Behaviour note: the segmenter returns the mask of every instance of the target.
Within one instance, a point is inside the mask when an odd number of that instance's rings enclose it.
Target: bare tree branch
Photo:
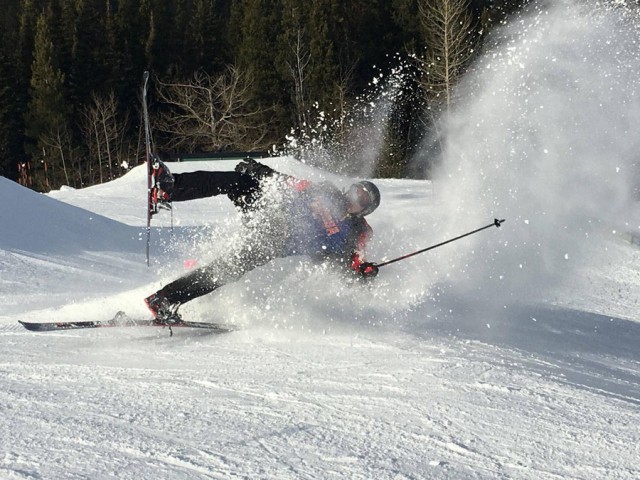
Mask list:
[[[100,183],[104,181],[106,176],[108,180],[115,178],[114,168],[122,163],[123,155],[122,147],[127,128],[128,116],[122,122],[118,115],[118,104],[115,94],[112,90],[107,96],[101,96],[92,93],[92,102],[82,111],[82,129],[90,157],[97,159],[98,167],[98,175]]]
[[[171,106],[170,111],[161,113],[156,123],[158,130],[171,134],[171,138],[166,146],[170,149],[182,149],[188,151],[210,151],[234,148],[250,150],[263,147],[266,134],[266,125],[260,121],[266,111],[252,106],[251,86],[252,82],[247,74],[234,67],[229,67],[225,73],[215,77],[201,71],[195,74],[192,80],[181,82],[166,82],[158,81],[158,96],[161,101]]]
[[[59,161],[62,168],[66,184],[67,185],[71,185],[68,173],[65,153],[65,149],[70,152],[71,146],[71,138],[66,123],[64,123],[59,125],[47,134],[42,136],[41,139],[43,145],[51,149],[52,157],[53,158]],[[53,169],[57,165],[57,161],[51,161]]]
[[[473,19],[469,11],[469,0],[418,0],[419,18],[424,37],[426,48],[426,55],[417,58],[419,66],[422,72],[421,85],[429,104],[438,103],[444,106],[445,111],[449,111],[452,101],[452,93],[454,85],[473,54],[476,42],[473,32]]]
[[[295,44],[290,46],[291,51],[293,55],[291,61],[287,61],[286,63],[294,83],[294,99],[296,111],[296,115],[299,129],[308,128],[309,123],[308,114],[309,106],[307,103],[305,92],[306,69],[310,62],[311,58],[310,53],[303,43],[302,31],[299,27],[296,32],[296,37]]]

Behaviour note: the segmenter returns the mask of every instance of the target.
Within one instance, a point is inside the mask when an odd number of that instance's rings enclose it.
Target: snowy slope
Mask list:
[[[253,271],[241,281],[187,304],[180,310],[190,319],[234,322],[241,330],[222,336],[200,331],[129,328],[38,334],[22,330],[17,320],[101,319],[123,309],[133,315],[147,315],[141,299],[186,271],[192,259],[201,263],[225,253],[240,231],[239,218],[225,197],[175,204],[173,220],[167,211],[154,218],[151,268],[145,265],[145,170],[139,166],[117,181],[81,190],[66,189],[43,196],[0,179],[0,478],[224,479],[228,478],[329,479],[640,479],[640,247],[640,213],[635,180],[638,136],[629,134],[640,113],[637,50],[621,10],[584,12],[572,2],[561,1],[548,11],[515,23],[503,33],[510,41],[488,53],[476,75],[469,78],[467,102],[450,117],[446,160],[435,181],[379,180],[383,204],[369,219],[376,234],[367,257],[378,262],[434,244],[505,217],[506,224],[383,269],[374,284],[350,285],[339,276],[300,257],[279,260]],[[299,177],[347,182],[284,157],[268,160],[269,165]],[[233,162],[171,164],[174,171],[233,168]]]
[[[125,225],[120,222],[97,214],[91,211],[72,206],[26,189],[0,176],[0,201],[4,207],[0,210],[0,224],[4,225],[0,238],[0,286],[2,293],[2,315],[24,312],[24,295],[28,295],[28,309],[33,310],[36,306],[51,307],[85,296],[99,296],[98,284],[110,285],[115,290],[130,289],[135,284],[128,282],[128,272],[139,271],[139,252],[141,247],[142,229]]]
[[[234,285],[183,307],[190,317],[228,319],[245,326],[242,331],[224,336],[180,330],[171,339],[165,331],[146,328],[37,334],[18,329],[18,318],[101,318],[119,309],[142,313],[141,298],[165,280],[179,273],[181,250],[173,247],[177,236],[194,232],[177,228],[153,249],[167,251],[175,270],[154,264],[150,270],[144,263],[144,242],[137,240],[135,228],[118,222],[138,216],[138,224],[145,224],[137,197],[145,185],[142,167],[120,179],[90,192],[67,190],[50,195],[97,212],[93,214],[4,182],[3,186],[21,206],[23,219],[38,214],[41,227],[70,226],[46,257],[41,251],[57,237],[44,235],[26,251],[15,248],[15,234],[2,235],[2,303],[12,305],[0,323],[0,419],[0,478],[15,478],[409,478],[636,478],[640,413],[640,324],[613,313],[640,293],[640,249],[612,234],[601,240],[617,265],[588,270],[590,287],[569,298],[574,308],[558,308],[554,301],[505,306],[501,301],[460,294],[440,283],[429,286],[430,275],[417,260],[382,272],[378,284],[370,289],[342,284],[336,277],[298,259],[264,267],[249,275],[248,283]],[[439,240],[428,232],[439,224],[437,202],[428,182],[387,180],[379,181],[389,213],[375,212],[370,219],[376,232],[399,231],[373,244],[372,259],[394,249],[394,254]],[[184,227],[200,224],[205,213],[218,228],[232,233],[237,224],[227,221],[226,198],[177,205],[174,218]],[[126,272],[119,281],[94,260],[112,245],[122,251],[108,254],[111,269]],[[61,305],[69,294],[72,305],[45,309],[33,290],[49,291],[54,305]],[[509,224],[482,234],[499,244],[509,236]],[[227,163],[174,165],[174,169],[230,167]],[[103,196],[103,189],[124,200],[119,213]],[[73,238],[91,238],[98,233],[110,241],[73,244]],[[281,169],[298,167],[292,160],[275,159]],[[163,211],[156,224],[168,223],[169,215]],[[613,274],[620,265],[628,269],[622,277]],[[131,237],[140,251],[128,248]]]

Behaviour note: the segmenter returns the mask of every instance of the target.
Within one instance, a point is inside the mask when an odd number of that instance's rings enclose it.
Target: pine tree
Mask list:
[[[421,44],[421,30],[418,12],[418,0],[391,0],[391,18],[394,25],[398,30],[397,34],[398,38],[396,40],[401,47],[403,52],[415,53]]]
[[[339,68],[337,60],[336,45],[334,41],[335,20],[338,18],[335,11],[336,7],[335,2],[331,1],[320,1],[312,2],[309,14],[308,25],[309,39],[309,49],[311,60],[309,71],[309,88],[311,98],[319,104],[321,110],[331,109],[331,105],[337,97],[337,80],[339,76]]]
[[[282,17],[276,58],[276,64],[284,86],[287,92],[287,104],[291,105],[292,115],[290,121],[292,126],[305,135],[310,135],[317,122],[327,114],[331,116],[338,116],[341,81],[343,77],[343,68],[339,63],[340,45],[344,37],[341,33],[341,26],[345,19],[338,2],[332,0],[303,3],[292,0],[282,0]]]
[[[238,24],[240,30],[236,52],[236,61],[239,68],[246,71],[252,82],[252,97],[255,104],[254,109],[269,112],[260,122],[264,123],[268,121],[270,130],[270,141],[275,142],[281,138],[289,125],[289,117],[285,108],[289,98],[283,81],[276,68],[276,63],[278,28],[280,21],[281,6],[279,1],[253,0],[235,1],[232,6],[232,15]]]
[[[232,63],[228,45],[224,40],[226,32],[225,23],[217,9],[215,0],[194,0],[193,13],[188,26],[185,30],[186,34],[186,43],[188,55],[184,55],[183,59],[190,63],[189,74],[201,69],[211,73],[223,71],[226,64]]]
[[[47,143],[47,137],[54,136],[58,133],[58,129],[65,123],[66,107],[63,96],[64,75],[55,64],[54,46],[50,38],[50,34],[45,14],[39,14],[37,22],[30,86],[30,98],[26,118],[26,135],[31,141],[27,147],[27,151],[34,157],[40,158],[43,166],[41,188],[49,188],[53,186],[49,181],[47,174],[51,165],[46,157],[49,153],[45,147]]]
[[[141,9],[148,22],[148,34],[145,45],[146,61],[148,68],[157,75],[163,76],[169,73],[179,57],[182,53],[178,52],[174,47],[176,43],[176,38],[183,33],[177,31],[174,24],[176,16],[176,6],[174,2],[167,2],[163,0],[149,1],[148,7],[145,6],[146,2],[143,2]]]
[[[117,5],[115,9],[112,27],[114,40],[114,61],[112,65],[113,88],[122,105],[135,105],[139,104],[138,95],[138,89],[141,76],[146,67],[143,42],[144,34],[143,24],[138,0],[117,0]]]
[[[20,76],[24,79],[23,85],[27,86],[30,75],[36,27],[39,6],[35,0],[22,0],[20,15],[18,39],[18,67]]]
[[[70,72],[72,67],[72,54],[75,32],[76,19],[77,17],[75,0],[48,0],[48,4],[45,11],[50,33],[51,39],[56,48],[54,52],[57,64],[63,72]]]
[[[29,100],[29,87],[31,75],[34,51],[34,44],[36,33],[36,25],[38,20],[38,16],[37,12],[39,5],[36,4],[36,0],[21,0],[20,17],[18,28],[18,37],[16,59],[16,73],[17,81],[14,87],[13,91],[18,101],[19,106],[18,115],[19,113],[20,130],[24,135],[26,127],[25,123],[27,112],[27,107]]]
[[[0,11],[0,175],[10,178],[16,178],[18,164],[27,162],[23,147],[24,140],[22,134],[24,129],[23,118],[24,114],[23,99],[25,95],[21,93],[24,89],[20,74],[20,68],[16,68],[20,63],[18,57],[19,10],[21,2],[17,0],[10,0]],[[26,95],[26,86],[24,90]]]
[[[97,91],[103,91],[110,87],[109,82],[110,74],[109,57],[106,46],[105,8],[106,4],[103,0],[76,0],[77,15],[75,20],[72,53],[72,67],[69,73],[69,84],[71,91],[71,99],[76,109],[90,101],[92,92]]]

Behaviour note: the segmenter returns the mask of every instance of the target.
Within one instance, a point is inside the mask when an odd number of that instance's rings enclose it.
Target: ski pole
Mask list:
[[[376,264],[377,267],[385,266],[411,257],[439,247],[471,235],[477,233],[481,231],[495,226],[499,228],[501,224],[505,222],[505,219],[499,220],[496,218],[492,223],[477,229],[464,234],[431,246],[396,258],[382,263]]]

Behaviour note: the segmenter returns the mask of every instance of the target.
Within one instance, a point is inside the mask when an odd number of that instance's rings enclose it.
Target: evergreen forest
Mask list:
[[[0,174],[41,192],[67,185],[79,188],[113,179],[145,160],[142,102],[143,72],[150,71],[148,101],[154,151],[165,160],[200,152],[264,151],[323,156],[333,170],[348,173],[370,142],[364,130],[372,127],[380,132],[374,176],[427,176],[431,159],[423,159],[418,170],[409,167],[421,144],[433,137],[436,120],[454,103],[453,88],[481,50],[484,37],[525,4],[524,0],[62,0],[4,0],[0,16]],[[380,91],[391,92],[381,118],[369,123],[362,121],[366,107],[380,101]]]

